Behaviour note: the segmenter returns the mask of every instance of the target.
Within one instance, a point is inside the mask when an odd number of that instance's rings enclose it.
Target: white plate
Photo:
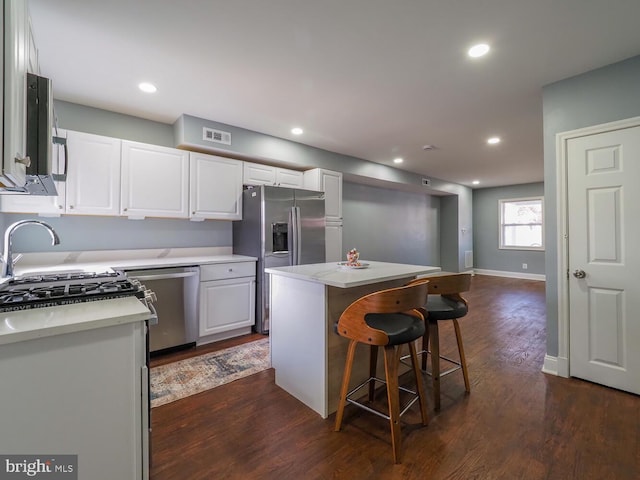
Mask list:
[[[368,263],[361,263],[360,265],[356,266],[349,265],[345,262],[340,262],[337,264],[341,267],[339,268],[348,269],[364,269],[369,267]]]

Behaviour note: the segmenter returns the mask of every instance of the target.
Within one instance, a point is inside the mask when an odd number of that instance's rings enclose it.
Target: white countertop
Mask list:
[[[336,263],[328,263],[301,265],[284,267],[266,268],[265,272],[274,275],[279,275],[341,288],[347,288],[432,273],[440,271],[441,267],[401,264],[362,260],[359,262],[370,265],[366,268],[356,269],[347,269],[340,266]]]
[[[150,311],[135,297],[129,297],[104,300],[43,308],[38,308],[14,312],[0,312],[0,345],[19,342],[38,338],[128,323],[143,321],[150,317]]]
[[[70,271],[104,271],[110,269],[128,270],[182,266],[194,266],[208,264],[256,261],[255,257],[231,254],[231,247],[205,247],[201,248],[152,249],[112,251],[108,250],[99,251],[28,253],[15,264],[14,271],[16,276],[38,273]]]

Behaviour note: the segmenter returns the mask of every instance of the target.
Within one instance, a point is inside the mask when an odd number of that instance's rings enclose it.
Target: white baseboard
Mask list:
[[[554,357],[549,355],[545,355],[542,371],[544,373],[550,374],[567,378],[569,377],[568,359],[563,357]]]
[[[546,276],[543,274],[531,274],[519,272],[513,272],[492,270],[480,269],[474,269],[474,274],[493,276],[524,279],[540,281],[546,281]]]

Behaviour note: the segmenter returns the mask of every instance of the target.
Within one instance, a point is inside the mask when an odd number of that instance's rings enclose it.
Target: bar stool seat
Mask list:
[[[428,292],[423,312],[427,319],[428,327],[423,337],[422,348],[418,353],[422,358],[422,370],[427,372],[427,355],[431,357],[431,374],[433,385],[434,409],[439,410],[441,406],[440,381],[442,377],[458,370],[462,370],[466,393],[470,393],[470,383],[460,328],[458,320],[468,314],[468,303],[460,294],[470,290],[471,274],[438,274],[429,277]],[[439,337],[439,321],[451,320],[454,327],[458,349],[459,359],[454,359],[441,355]],[[440,359],[445,360],[454,366],[442,373],[440,366]],[[407,285],[414,284],[415,280]],[[402,357],[403,360],[408,357]]]
[[[340,431],[346,404],[352,404],[384,418],[390,422],[394,463],[400,463],[401,445],[399,419],[415,402],[419,401],[423,426],[428,424],[427,408],[415,345],[415,341],[426,333],[424,316],[419,309],[423,306],[427,293],[428,280],[422,280],[411,285],[383,290],[366,295],[355,301],[343,312],[336,326],[336,333],[350,340],[348,348],[339,402],[336,417],[335,430]],[[357,344],[368,344],[370,348],[370,376],[366,381],[349,391],[350,380]],[[408,343],[416,382],[416,391],[398,385],[398,368],[399,360],[397,348]],[[388,408],[388,415],[356,399],[356,393],[365,386],[369,387],[368,402],[373,401],[376,382],[386,384]],[[384,347],[385,379],[376,377],[378,347]],[[399,394],[401,390],[412,395],[412,399],[400,412],[400,403]]]

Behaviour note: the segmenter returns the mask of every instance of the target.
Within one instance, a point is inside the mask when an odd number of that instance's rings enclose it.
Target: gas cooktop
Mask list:
[[[124,272],[120,271],[94,272],[75,272],[37,274],[13,278],[0,287],[0,312],[18,311],[35,308],[40,308],[130,296],[145,297],[145,288],[138,282],[128,278]]]

